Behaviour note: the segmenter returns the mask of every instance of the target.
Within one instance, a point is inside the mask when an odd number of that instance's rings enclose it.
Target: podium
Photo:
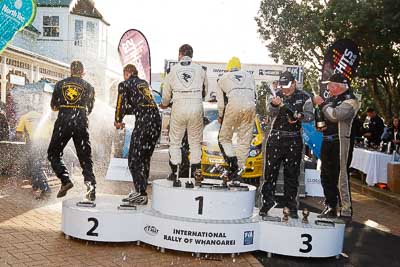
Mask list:
[[[80,207],[75,204],[81,199],[73,198],[63,201],[62,214],[62,230],[67,237],[74,237],[79,239],[106,242],[122,242],[141,241],[161,248],[198,253],[238,253],[259,250],[277,254],[305,257],[326,257],[337,256],[342,252],[345,224],[335,223],[327,225],[315,225],[316,214],[311,213],[308,218],[309,223],[302,223],[302,218],[296,219],[290,219],[286,222],[264,221],[258,214],[258,209],[254,208],[256,190],[254,186],[248,185],[248,191],[207,187],[184,188],[184,184],[189,179],[181,179],[183,187],[173,187],[171,181],[161,179],[153,181],[152,200],[145,206],[137,206],[137,210],[118,210],[122,196],[104,195],[97,196],[96,207]],[[272,209],[271,214],[282,218],[282,209]],[[220,181],[205,180],[209,183]]]

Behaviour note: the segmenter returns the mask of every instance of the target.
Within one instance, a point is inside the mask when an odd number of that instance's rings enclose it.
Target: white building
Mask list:
[[[109,52],[108,31],[108,24],[95,6],[94,1],[90,0],[37,0],[38,7],[36,17],[32,24],[40,33],[37,39],[37,43],[33,50],[39,54],[69,64],[74,60],[81,60],[85,66],[86,75],[85,78],[96,88],[96,96],[109,103],[111,87],[115,87],[118,81],[122,80],[121,70],[117,69],[111,69],[107,66],[114,66],[117,64],[108,64],[112,61],[118,61],[116,49]]]
[[[37,29],[32,26],[29,26],[16,34],[11,45],[4,49],[0,56],[0,100],[5,103],[6,101],[7,92],[16,86],[22,86],[29,83],[37,82],[43,79],[54,83],[68,76],[69,74],[69,67],[66,63],[38,54],[36,49],[37,43],[37,39],[40,33]]]

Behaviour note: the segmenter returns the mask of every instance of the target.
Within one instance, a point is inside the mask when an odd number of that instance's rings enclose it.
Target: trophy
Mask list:
[[[228,170],[224,170],[221,176],[220,176],[222,180],[221,186],[223,187],[227,187],[227,183],[229,180],[229,172]]]
[[[289,217],[290,211],[288,207],[284,207],[283,212],[283,216],[282,221],[287,223],[289,219]]]
[[[227,190],[228,188],[227,183],[229,180],[229,174],[228,170],[224,169],[220,177],[223,183],[214,185],[212,187],[213,190]]]
[[[308,218],[308,217],[310,213],[307,208],[304,208],[302,212],[303,217],[302,222],[302,223],[307,224],[309,223]]]
[[[197,169],[195,172],[195,184],[196,186],[200,186],[202,182],[204,179],[202,175],[202,173],[201,169]]]
[[[194,185],[191,179],[191,167],[189,167],[189,178],[187,182],[185,184],[185,188],[194,188]]]

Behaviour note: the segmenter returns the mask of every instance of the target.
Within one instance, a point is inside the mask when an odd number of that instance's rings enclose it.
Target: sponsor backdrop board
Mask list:
[[[302,66],[294,65],[277,65],[255,64],[242,64],[242,69],[247,71],[252,74],[254,78],[257,85],[259,85],[263,82],[270,84],[274,81],[278,80],[281,73],[288,70],[292,73],[297,81],[298,88],[303,89],[304,71]],[[207,74],[209,90],[205,100],[208,101],[212,99],[216,96],[216,91],[217,81],[218,77],[222,75],[225,71],[226,63],[211,62],[199,61],[193,61],[207,68]],[[165,74],[169,68],[174,65],[179,61],[176,60],[165,60]]]

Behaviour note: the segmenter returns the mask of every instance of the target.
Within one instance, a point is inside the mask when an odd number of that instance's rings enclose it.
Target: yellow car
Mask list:
[[[203,132],[202,155],[202,173],[205,178],[218,178],[221,174],[215,171],[215,165],[221,165],[225,167],[229,166],[225,162],[222,154],[218,145],[218,136],[220,125],[217,120],[214,120],[205,127]],[[263,133],[258,118],[256,118],[253,130],[253,139],[251,143],[248,158],[246,162],[246,168],[242,175],[242,178],[245,183],[253,184],[258,186],[263,172],[263,155],[262,151]],[[235,146],[237,137],[234,133],[233,140],[234,147]]]

